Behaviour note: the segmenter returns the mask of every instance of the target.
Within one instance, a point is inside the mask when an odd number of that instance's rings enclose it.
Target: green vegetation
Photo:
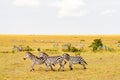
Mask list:
[[[67,44],[62,45],[62,51],[67,52],[76,52],[81,51],[75,47],[70,44],[72,43],[69,43]]]
[[[33,51],[35,50],[30,47],[30,46],[26,46],[23,50],[24,51]]]
[[[39,49],[38,47],[37,51],[41,51],[40,47]]]
[[[88,47],[92,47],[93,48],[93,52],[94,51],[98,50],[98,48],[103,46],[101,39],[94,39],[94,43],[93,41],[92,44]]]

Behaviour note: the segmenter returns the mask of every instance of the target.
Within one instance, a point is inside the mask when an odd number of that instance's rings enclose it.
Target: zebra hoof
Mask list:
[[[70,70],[73,70],[73,68],[70,68]]]
[[[60,71],[60,69],[57,70]],[[63,69],[62,71],[64,71]]]
[[[33,70],[30,70],[31,73]]]
[[[30,72],[34,71],[34,69],[31,69]]]
[[[83,69],[88,69],[86,67]]]
[[[48,70],[44,70],[47,72],[48,72]]]

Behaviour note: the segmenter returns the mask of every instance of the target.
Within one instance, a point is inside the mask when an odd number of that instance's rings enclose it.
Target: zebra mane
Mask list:
[[[40,58],[36,56],[30,52],[25,52],[32,56],[38,59]]]
[[[67,56],[71,56],[69,54],[65,53]]]
[[[70,59],[70,55],[66,53],[64,53],[64,54],[66,58],[66,60],[69,60]]]
[[[28,54],[33,55],[31,52],[25,52]]]
[[[43,52],[41,53],[44,55],[49,56],[47,53]]]

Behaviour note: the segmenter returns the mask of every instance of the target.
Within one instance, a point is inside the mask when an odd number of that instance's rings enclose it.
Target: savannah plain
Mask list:
[[[120,39],[120,35],[0,35],[0,80],[120,80],[120,47],[119,47],[116,45],[117,43]],[[59,65],[55,65],[55,67],[52,67],[56,70],[51,72],[50,67],[48,72],[45,71],[46,67],[45,64],[40,65],[36,65],[34,66],[35,70],[31,72],[30,73],[30,69],[31,63],[29,59],[25,60],[23,60],[24,54],[25,56],[26,51],[18,52],[17,51],[13,52],[13,46],[15,45],[17,46],[22,45],[23,47],[25,46],[29,46],[33,49],[32,53],[37,56],[39,55],[40,51],[36,50],[39,48],[42,52],[43,51],[47,52],[50,56],[55,55],[62,55],[62,45],[69,43],[70,43],[76,47],[79,48],[79,44],[84,44],[84,50],[81,52],[79,52],[79,55],[83,57],[86,61],[89,64],[85,66],[88,68],[85,71],[82,66],[78,64],[74,65],[73,66],[73,70],[71,71],[68,66],[68,62],[64,67],[64,70],[66,71],[57,71]],[[115,50],[111,51],[101,50],[99,51],[94,52],[93,53],[92,48],[88,47],[90,46],[94,39],[101,39],[103,44]],[[72,52],[66,52],[69,53],[71,55],[75,56],[76,53]],[[54,46],[57,44],[57,47]],[[48,50],[49,48],[49,52]]]

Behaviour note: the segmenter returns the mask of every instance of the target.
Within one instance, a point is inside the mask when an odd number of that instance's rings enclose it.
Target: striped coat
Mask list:
[[[87,64],[87,62],[80,56],[70,56],[69,54],[65,53],[61,55],[69,62],[69,67],[72,71],[73,68],[72,67],[73,64],[81,64],[85,70],[86,68],[85,64],[86,66]]]
[[[52,65],[59,64],[59,67],[58,72],[62,67],[63,72],[64,70],[64,65],[66,64],[66,60],[63,65],[62,63],[64,59],[62,56],[49,56],[44,52],[42,53],[40,53],[39,57],[43,57],[45,61],[46,67],[46,71],[48,71],[48,67],[50,66],[50,67],[54,72],[54,68],[53,70]]]
[[[39,64],[40,65],[44,63],[45,61],[42,57],[40,58],[34,55],[30,52],[26,52],[25,56],[23,58],[25,61],[28,57],[30,59],[32,64],[31,67],[30,71],[33,71],[35,69],[33,68],[35,64]]]

